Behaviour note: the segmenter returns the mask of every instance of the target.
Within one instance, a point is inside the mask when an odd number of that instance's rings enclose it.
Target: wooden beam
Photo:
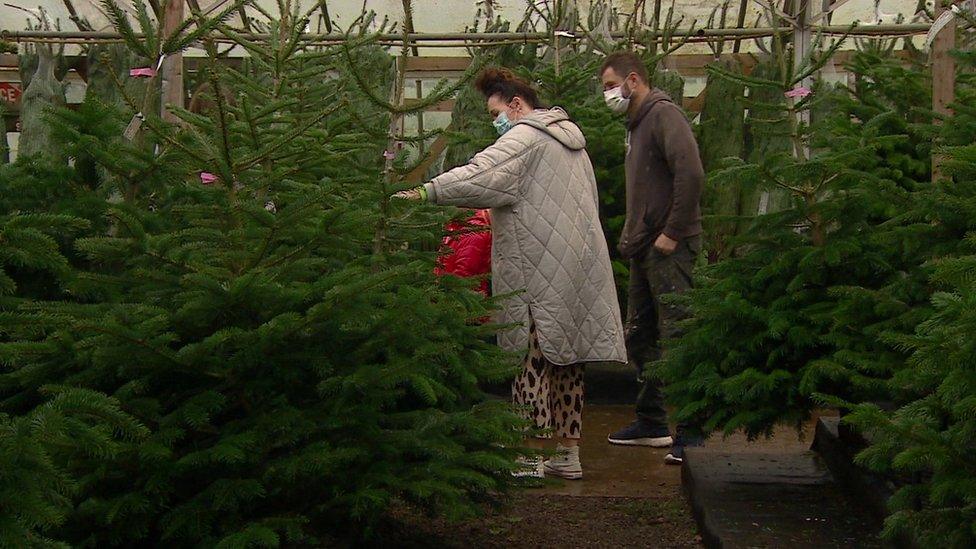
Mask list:
[[[428,57],[410,57],[406,59],[405,69],[409,74],[416,71],[429,72],[436,72],[440,71],[453,72],[463,72],[469,68],[471,61],[470,57],[432,56]]]
[[[425,112],[453,112],[455,101],[454,99],[446,99],[436,103],[426,109]],[[421,99],[407,98],[404,101],[404,106],[410,108],[414,107],[420,103]]]
[[[684,76],[701,76],[706,74],[705,66],[716,61],[716,57],[711,54],[672,54],[674,69],[679,71]],[[740,53],[736,54],[724,54],[717,59],[724,61],[734,61],[747,70],[754,68],[757,63],[757,54],[749,53]],[[832,58],[837,65],[842,65],[850,61],[856,52],[852,51],[839,51]],[[908,50],[897,50],[892,54],[897,58],[908,61],[910,56]]]
[[[694,98],[685,97],[682,101],[682,105],[685,111],[695,113],[700,113],[703,109],[707,86]]]
[[[933,70],[932,78],[933,82],[933,108],[938,113],[948,115],[952,112],[948,105],[955,99],[954,91],[956,78],[955,71],[955,62],[950,53],[955,46],[956,23],[953,21],[943,28],[933,42],[931,53]],[[940,14],[948,9],[940,6],[937,13]]]
[[[704,76],[706,73],[705,66],[716,61],[715,55],[709,54],[695,54],[675,55],[670,56],[673,69],[679,71],[682,76]],[[753,54],[743,53],[735,53],[731,54],[723,54],[718,58],[722,60],[731,60],[737,63],[744,68],[752,69],[757,63],[757,59]]]
[[[477,47],[506,42],[523,44],[532,43],[546,43],[551,40],[551,32],[452,32],[448,33],[416,33],[404,35],[400,33],[386,33],[373,36],[378,42],[387,45],[402,44],[405,38],[409,46],[426,44],[445,47]],[[659,30],[648,32],[645,38],[656,43],[665,39],[688,38],[694,42],[715,38],[755,38],[793,31],[791,27],[720,28],[687,28],[670,31]],[[92,40],[123,42],[123,38],[118,32],[78,31],[51,31],[29,30],[22,31],[0,30],[0,39],[16,42],[28,42],[39,39],[61,43],[82,44]],[[899,36],[923,34],[927,33],[931,25],[927,23],[903,23],[895,24],[864,25],[851,29],[849,25],[819,25],[813,28],[816,32],[831,35],[876,36]],[[309,43],[328,44],[343,44],[350,38],[338,33],[326,34],[304,33],[300,37]],[[241,35],[247,39],[258,41],[273,39],[270,33],[250,33]],[[620,31],[611,32],[612,38],[628,38],[627,34]],[[234,42],[231,38],[215,35],[214,40],[221,42]],[[587,38],[581,33],[565,39],[580,41]],[[138,32],[135,37],[144,38]]]
[[[412,0],[402,0],[402,4],[404,12],[404,29],[405,33],[413,33],[416,31],[413,18],[413,5]],[[419,112],[415,114],[418,134],[423,135],[425,131],[424,116],[424,112]],[[415,91],[417,98],[422,99],[424,95],[423,90],[423,80],[418,77],[415,81]],[[415,42],[409,50],[413,58],[420,58],[419,48]],[[424,142],[419,142],[419,153],[424,155]],[[402,55],[408,59],[412,58],[406,55],[407,49],[404,47]],[[410,74],[406,67],[406,63],[404,63],[404,73]]]
[[[419,184],[423,181],[430,167],[440,156],[444,151],[448,145],[448,141],[447,132],[451,132],[451,126],[449,125],[443,134],[439,135],[432,144],[423,161],[413,170],[404,176],[404,180],[410,184]]]
[[[950,105],[955,99],[955,61],[950,52],[955,48],[957,27],[954,17],[939,33],[934,39],[931,49],[933,100],[933,109],[937,115],[948,116],[952,114]],[[939,155],[932,155],[932,178],[933,182],[942,178],[942,165],[944,158]],[[937,0],[936,13],[937,18],[950,9],[941,2]],[[937,117],[934,124],[941,125],[941,120]]]
[[[409,78],[440,78],[451,77],[451,73],[461,73],[470,65],[470,58],[466,57],[408,57],[407,63]],[[671,54],[675,67],[684,76],[701,76],[705,74],[704,66],[715,61],[713,54]],[[755,58],[753,53],[739,53],[737,54],[722,54],[721,60],[735,60],[747,69],[755,66]],[[18,56],[14,54],[0,54],[0,69],[7,68],[18,71]],[[199,66],[205,62],[205,57],[183,57],[184,68],[190,71],[198,70]],[[838,51],[833,58],[839,66],[848,62],[853,55],[853,51]],[[222,58],[220,62],[236,68],[241,66],[242,58]],[[907,60],[909,56],[907,50],[896,50],[893,55]],[[70,60],[82,61],[85,56],[64,56]]]

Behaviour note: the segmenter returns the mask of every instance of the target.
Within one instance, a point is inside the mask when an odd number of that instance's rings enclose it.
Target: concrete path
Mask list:
[[[664,465],[663,459],[668,449],[616,446],[606,443],[606,435],[633,420],[632,405],[589,405],[584,416],[584,437],[580,448],[585,479],[578,481],[553,480],[530,492],[545,496],[601,497],[625,497],[651,500],[673,498],[682,488],[695,515],[704,544],[708,547],[817,547],[880,547],[877,537],[877,524],[864,509],[852,504],[843,494],[819,456],[810,450],[815,422],[811,421],[801,436],[792,428],[779,428],[772,438],[749,442],[743,435],[712,437],[703,448],[690,450],[684,467]]]
[[[592,496],[653,497],[681,485],[681,467],[665,465],[663,459],[668,450],[642,447],[611,446],[606,440],[608,434],[633,421],[633,406],[615,405],[609,406],[593,405],[587,407],[584,413],[583,439],[580,452],[585,478],[579,481],[562,481],[538,490],[537,492],[555,495]]]
[[[772,438],[751,442],[741,435],[711,440],[703,447],[688,450],[683,470],[683,483],[706,547],[721,548],[788,547],[792,549],[809,548],[865,548],[882,547],[878,537],[879,525],[865,508],[851,501],[837,483],[821,457],[810,449],[816,423],[812,420],[805,427],[802,439],[794,429],[784,427],[776,431]]]

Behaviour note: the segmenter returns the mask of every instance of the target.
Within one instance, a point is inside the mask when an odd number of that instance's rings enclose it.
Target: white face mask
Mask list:
[[[622,114],[626,113],[630,104],[630,97],[623,97],[623,87],[620,85],[605,91],[604,92],[605,103],[611,111],[617,114]]]

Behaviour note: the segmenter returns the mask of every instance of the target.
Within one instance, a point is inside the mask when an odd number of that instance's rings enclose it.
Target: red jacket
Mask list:
[[[490,219],[488,210],[478,210],[472,217],[462,222],[449,222],[446,227],[448,234],[443,240],[444,247],[449,251],[439,258],[435,273],[439,275],[452,274],[460,277],[483,276],[491,272],[491,246],[492,238],[490,228]],[[479,290],[487,296],[489,292],[488,280],[485,276],[482,280]]]

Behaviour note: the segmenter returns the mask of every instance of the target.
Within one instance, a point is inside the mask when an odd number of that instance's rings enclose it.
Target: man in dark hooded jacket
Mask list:
[[[644,364],[662,357],[661,342],[681,336],[678,322],[688,316],[687,308],[662,302],[661,298],[667,294],[684,292],[692,287],[692,268],[701,250],[702,234],[700,203],[704,174],[697,144],[685,114],[664,92],[650,86],[646,67],[638,56],[627,51],[609,55],[600,71],[606,103],[615,113],[627,115],[626,173],[626,218],[618,249],[630,263],[630,282],[625,333],[628,360],[642,375]],[[607,440],[613,444],[672,448],[664,461],[671,464],[682,464],[685,446],[701,444],[701,431],[683,423],[672,438],[659,381],[645,374],[636,407],[637,419],[630,425],[610,435]]]

